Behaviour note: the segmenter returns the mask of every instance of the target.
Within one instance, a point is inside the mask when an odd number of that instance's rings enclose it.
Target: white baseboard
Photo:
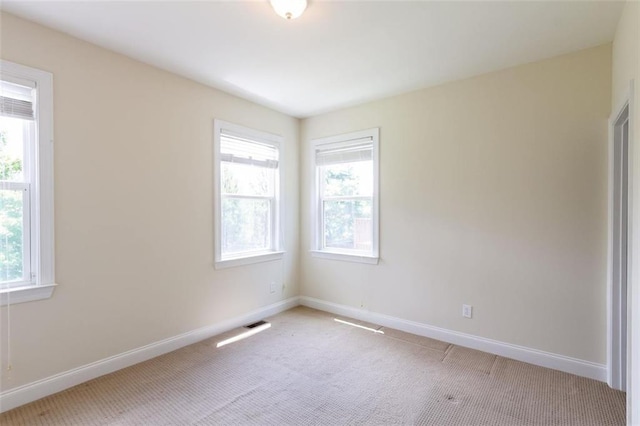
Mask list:
[[[0,413],[61,391],[71,387],[101,376],[133,365],[164,354],[241,326],[279,313],[299,305],[299,297],[296,296],[252,311],[244,315],[191,331],[107,358],[18,387],[0,393]]]
[[[606,367],[600,364],[466,334],[386,315],[308,297],[302,296],[287,299],[255,310],[241,316],[185,333],[110,357],[15,388],[0,393],[0,412],[4,412],[101,376],[133,365],[217,335],[232,329],[279,313],[299,305],[306,306],[328,312],[361,320],[415,334],[533,364],[566,372],[601,381],[606,381]]]
[[[425,324],[325,301],[301,295],[300,300],[301,305],[339,315],[345,316],[410,333],[435,339],[457,345],[482,351],[528,363],[565,372],[600,381],[606,381],[607,370],[605,365],[502,342],[432,326]]]

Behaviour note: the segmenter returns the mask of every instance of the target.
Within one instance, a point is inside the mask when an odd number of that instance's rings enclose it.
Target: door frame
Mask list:
[[[632,189],[633,171],[633,127],[632,122],[634,111],[634,84],[632,80],[617,108],[613,110],[609,122],[608,171],[608,257],[607,280],[607,383],[612,388],[624,391],[628,388],[629,362],[631,355],[631,328],[631,311],[632,243],[633,193]],[[627,189],[623,194],[617,192],[617,183],[626,164]],[[626,120],[628,124],[626,151],[617,146],[622,142],[623,126]],[[626,235],[621,235],[620,223],[626,223]],[[619,199],[626,195],[626,208],[621,207]],[[626,268],[622,266],[622,256],[626,257]],[[621,275],[626,269],[626,277]]]

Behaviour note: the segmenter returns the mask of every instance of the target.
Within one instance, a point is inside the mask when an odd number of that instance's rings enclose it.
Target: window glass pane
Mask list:
[[[24,147],[24,138],[25,120],[0,116],[0,180],[17,181],[23,181]]]
[[[347,249],[368,251],[372,250],[373,233],[372,220],[372,199],[358,200],[341,199],[339,200],[325,200],[323,203],[324,227],[324,244],[325,248]]]
[[[254,199],[227,197],[223,197],[222,202],[222,254],[233,254],[254,251],[267,250],[271,248],[270,235],[270,226],[271,222],[270,211],[270,200],[266,199]]]
[[[274,196],[275,192],[275,177],[276,169],[259,167],[250,165],[222,162],[221,169],[222,194],[252,195],[257,196]]]
[[[21,281],[23,277],[23,237],[24,233],[23,206],[23,190],[18,190],[0,189],[0,282]]]
[[[338,196],[373,196],[373,161],[360,161],[355,162],[327,165],[320,168],[321,177],[323,184],[321,189],[323,197]]]

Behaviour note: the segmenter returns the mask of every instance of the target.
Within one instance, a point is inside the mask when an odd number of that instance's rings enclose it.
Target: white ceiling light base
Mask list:
[[[273,8],[278,15],[288,20],[297,18],[302,15],[307,6],[307,0],[269,0]]]

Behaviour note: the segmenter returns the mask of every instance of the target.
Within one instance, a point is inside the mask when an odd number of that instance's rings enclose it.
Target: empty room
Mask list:
[[[640,425],[640,204],[639,1],[344,1],[316,0],[140,1],[0,1],[0,425]]]

